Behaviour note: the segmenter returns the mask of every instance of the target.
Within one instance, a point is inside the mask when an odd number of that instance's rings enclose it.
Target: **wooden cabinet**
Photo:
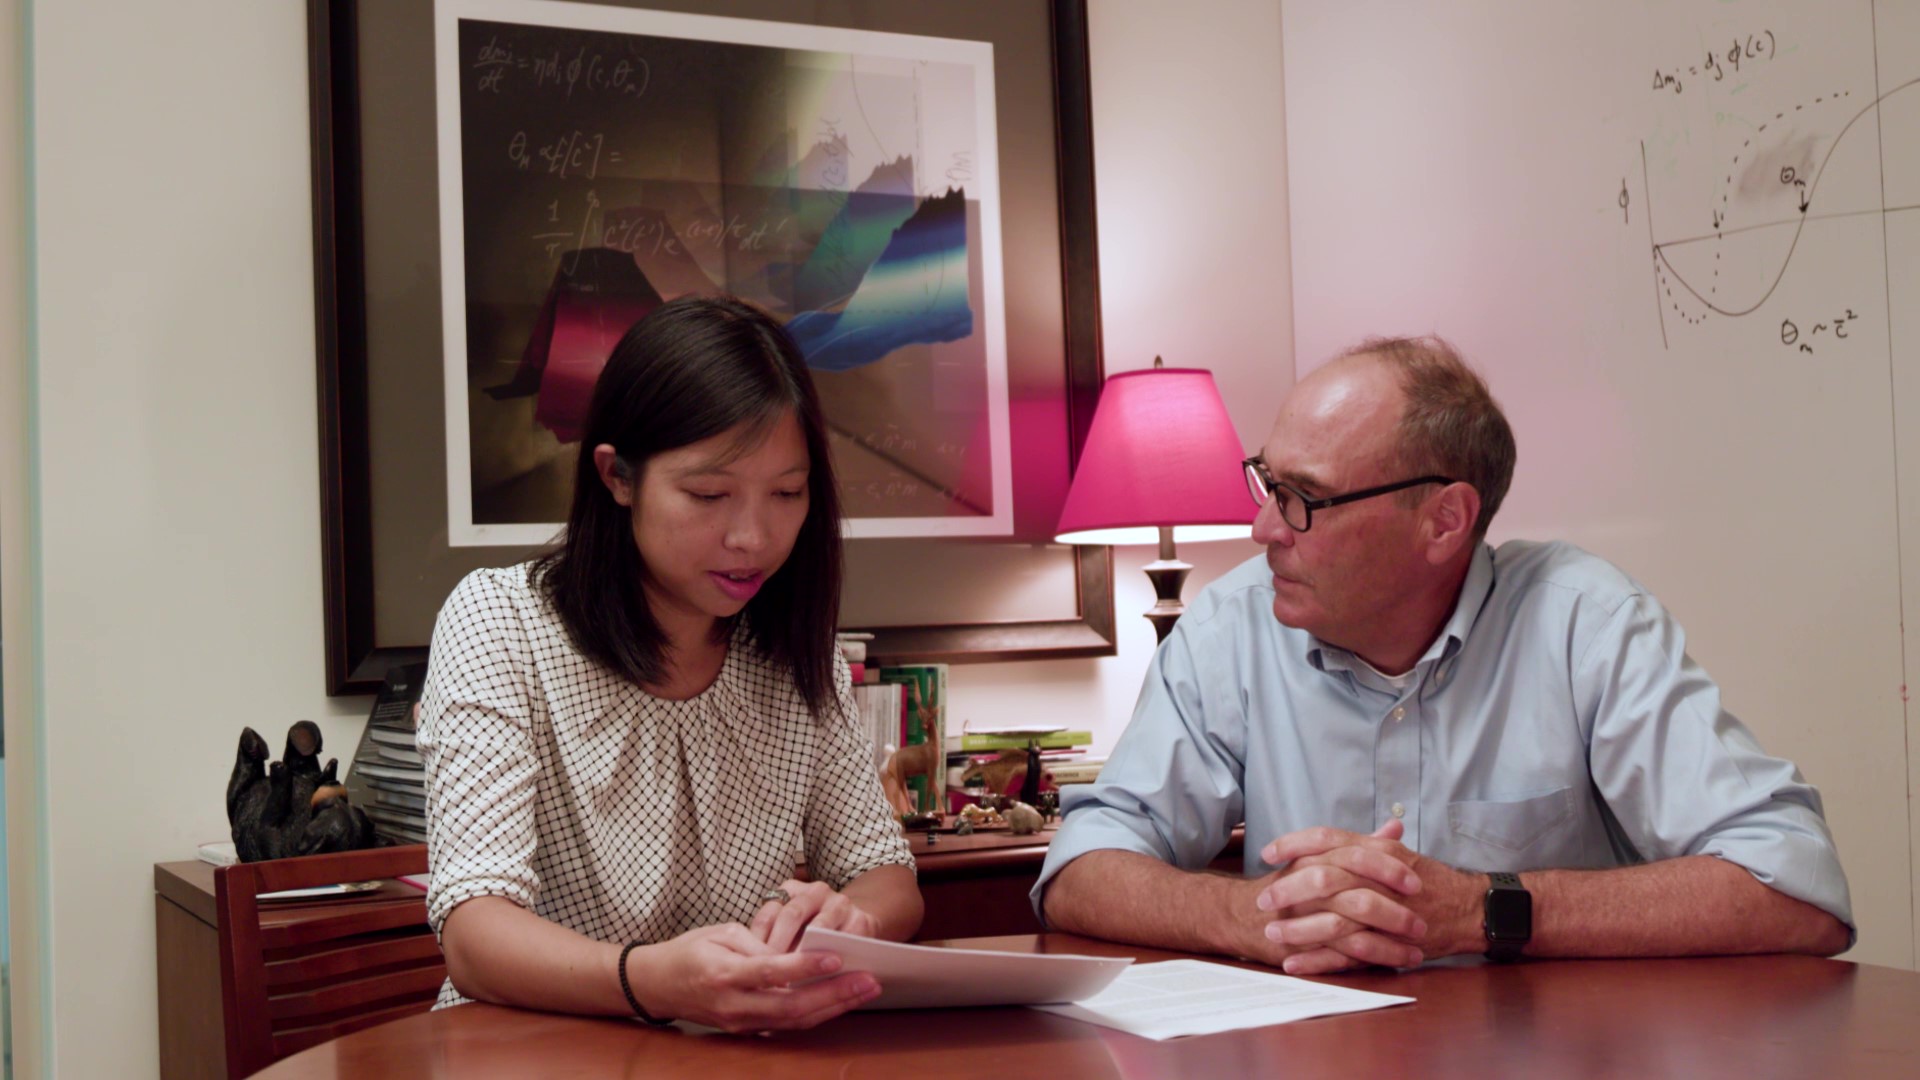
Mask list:
[[[914,833],[910,838],[926,912],[917,940],[1037,933],[1041,930],[1028,897],[1043,864],[1055,829],[1051,826],[1036,835],[1013,836],[1000,832],[965,835]],[[1236,829],[1229,843],[1210,867],[1237,876],[1241,873],[1242,832]]]
[[[237,1018],[249,1027],[235,1030],[239,1061],[267,1061],[360,1026],[429,1007],[444,976],[438,950],[426,928],[425,893],[394,879],[350,898],[253,903],[250,891],[245,910],[256,911],[251,935],[234,933],[221,914],[215,868],[200,861],[155,864],[155,891],[160,1071],[164,1078],[215,1078],[252,1070],[228,1067],[235,1044],[226,1026]],[[285,872],[317,860],[293,859],[256,866]],[[368,852],[318,857],[336,862],[375,855]],[[407,857],[424,869],[424,850]],[[379,878],[381,871],[362,871],[363,878]]]
[[[155,864],[155,872],[160,1066],[162,1077],[226,1077],[219,945],[212,865],[196,862]]]

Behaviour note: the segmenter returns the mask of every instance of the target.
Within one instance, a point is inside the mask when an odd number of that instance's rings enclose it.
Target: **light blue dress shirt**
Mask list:
[[[1157,651],[1132,720],[1095,784],[1064,788],[1063,819],[1032,895],[1037,914],[1047,881],[1071,860],[1096,848],[1134,851],[1192,871],[1208,864],[1244,819],[1246,876],[1270,872],[1260,850],[1283,833],[1321,824],[1365,834],[1398,817],[1406,846],[1463,870],[1605,868],[1688,855],[1715,855],[1740,865],[1774,888],[1852,923],[1848,888],[1817,794],[1790,762],[1766,755],[1748,730],[1722,707],[1717,686],[1686,653],[1683,629],[1647,591],[1611,564],[1567,544],[1516,541],[1476,551],[1453,616],[1401,686],[1352,654],[1275,620],[1270,571],[1258,556],[1204,589]]]

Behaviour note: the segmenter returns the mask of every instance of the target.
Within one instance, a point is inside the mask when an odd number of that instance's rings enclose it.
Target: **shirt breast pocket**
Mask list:
[[[1448,824],[1457,837],[1497,852],[1519,855],[1533,851],[1536,855],[1546,850],[1546,844],[1558,830],[1564,829],[1575,816],[1574,788],[1567,787],[1545,793],[1506,799],[1456,801],[1448,805]]]

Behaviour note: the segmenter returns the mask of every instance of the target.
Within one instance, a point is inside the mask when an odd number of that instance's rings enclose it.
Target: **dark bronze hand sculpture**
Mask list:
[[[371,848],[380,844],[368,816],[349,803],[346,789],[337,781],[337,760],[329,760],[323,770],[317,760],[323,742],[318,726],[303,720],[290,727],[282,759],[267,766],[270,751],[264,739],[251,728],[243,728],[225,801],[233,839],[241,862]]]

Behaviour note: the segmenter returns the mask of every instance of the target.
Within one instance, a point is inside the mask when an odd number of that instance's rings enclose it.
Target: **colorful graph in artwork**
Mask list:
[[[804,311],[788,324],[811,368],[840,372],[875,362],[904,345],[962,340],[972,332],[973,319],[967,296],[967,252],[964,196],[958,190],[926,201],[893,233],[881,254],[866,270],[847,304],[842,309]]]
[[[450,0],[454,16],[458,110],[442,110],[442,140],[455,133],[461,195],[443,228],[458,236],[458,259],[443,260],[444,288],[465,300],[448,314],[448,374],[463,390],[449,399],[449,462],[465,461],[464,475],[450,478],[451,531],[476,544],[556,527],[596,377],[631,324],[664,302],[692,294],[731,293],[763,308],[787,326],[816,377],[853,535],[996,535],[1012,528],[992,49],[980,43],[743,20],[709,20],[622,8],[583,8],[567,16],[593,25],[543,25],[553,8],[507,0]]]
[[[820,371],[848,371],[877,362],[909,345],[958,342],[972,335],[975,320],[968,293],[967,207],[964,192],[957,189],[926,199],[865,186],[853,193],[800,264],[771,263],[761,269],[763,288],[791,274],[791,298],[778,307],[799,310],[786,322],[809,366]],[[753,290],[744,283],[717,283],[696,263],[664,211],[639,205],[608,212],[609,234],[659,238],[629,251],[602,247],[565,253],[521,354],[521,364],[510,384],[495,388],[496,397],[529,390],[539,394],[535,418],[564,443],[579,439],[593,383],[626,328],[660,304],[684,295]],[[904,159],[887,171],[896,176],[912,166]],[[819,200],[794,191],[795,204]]]

